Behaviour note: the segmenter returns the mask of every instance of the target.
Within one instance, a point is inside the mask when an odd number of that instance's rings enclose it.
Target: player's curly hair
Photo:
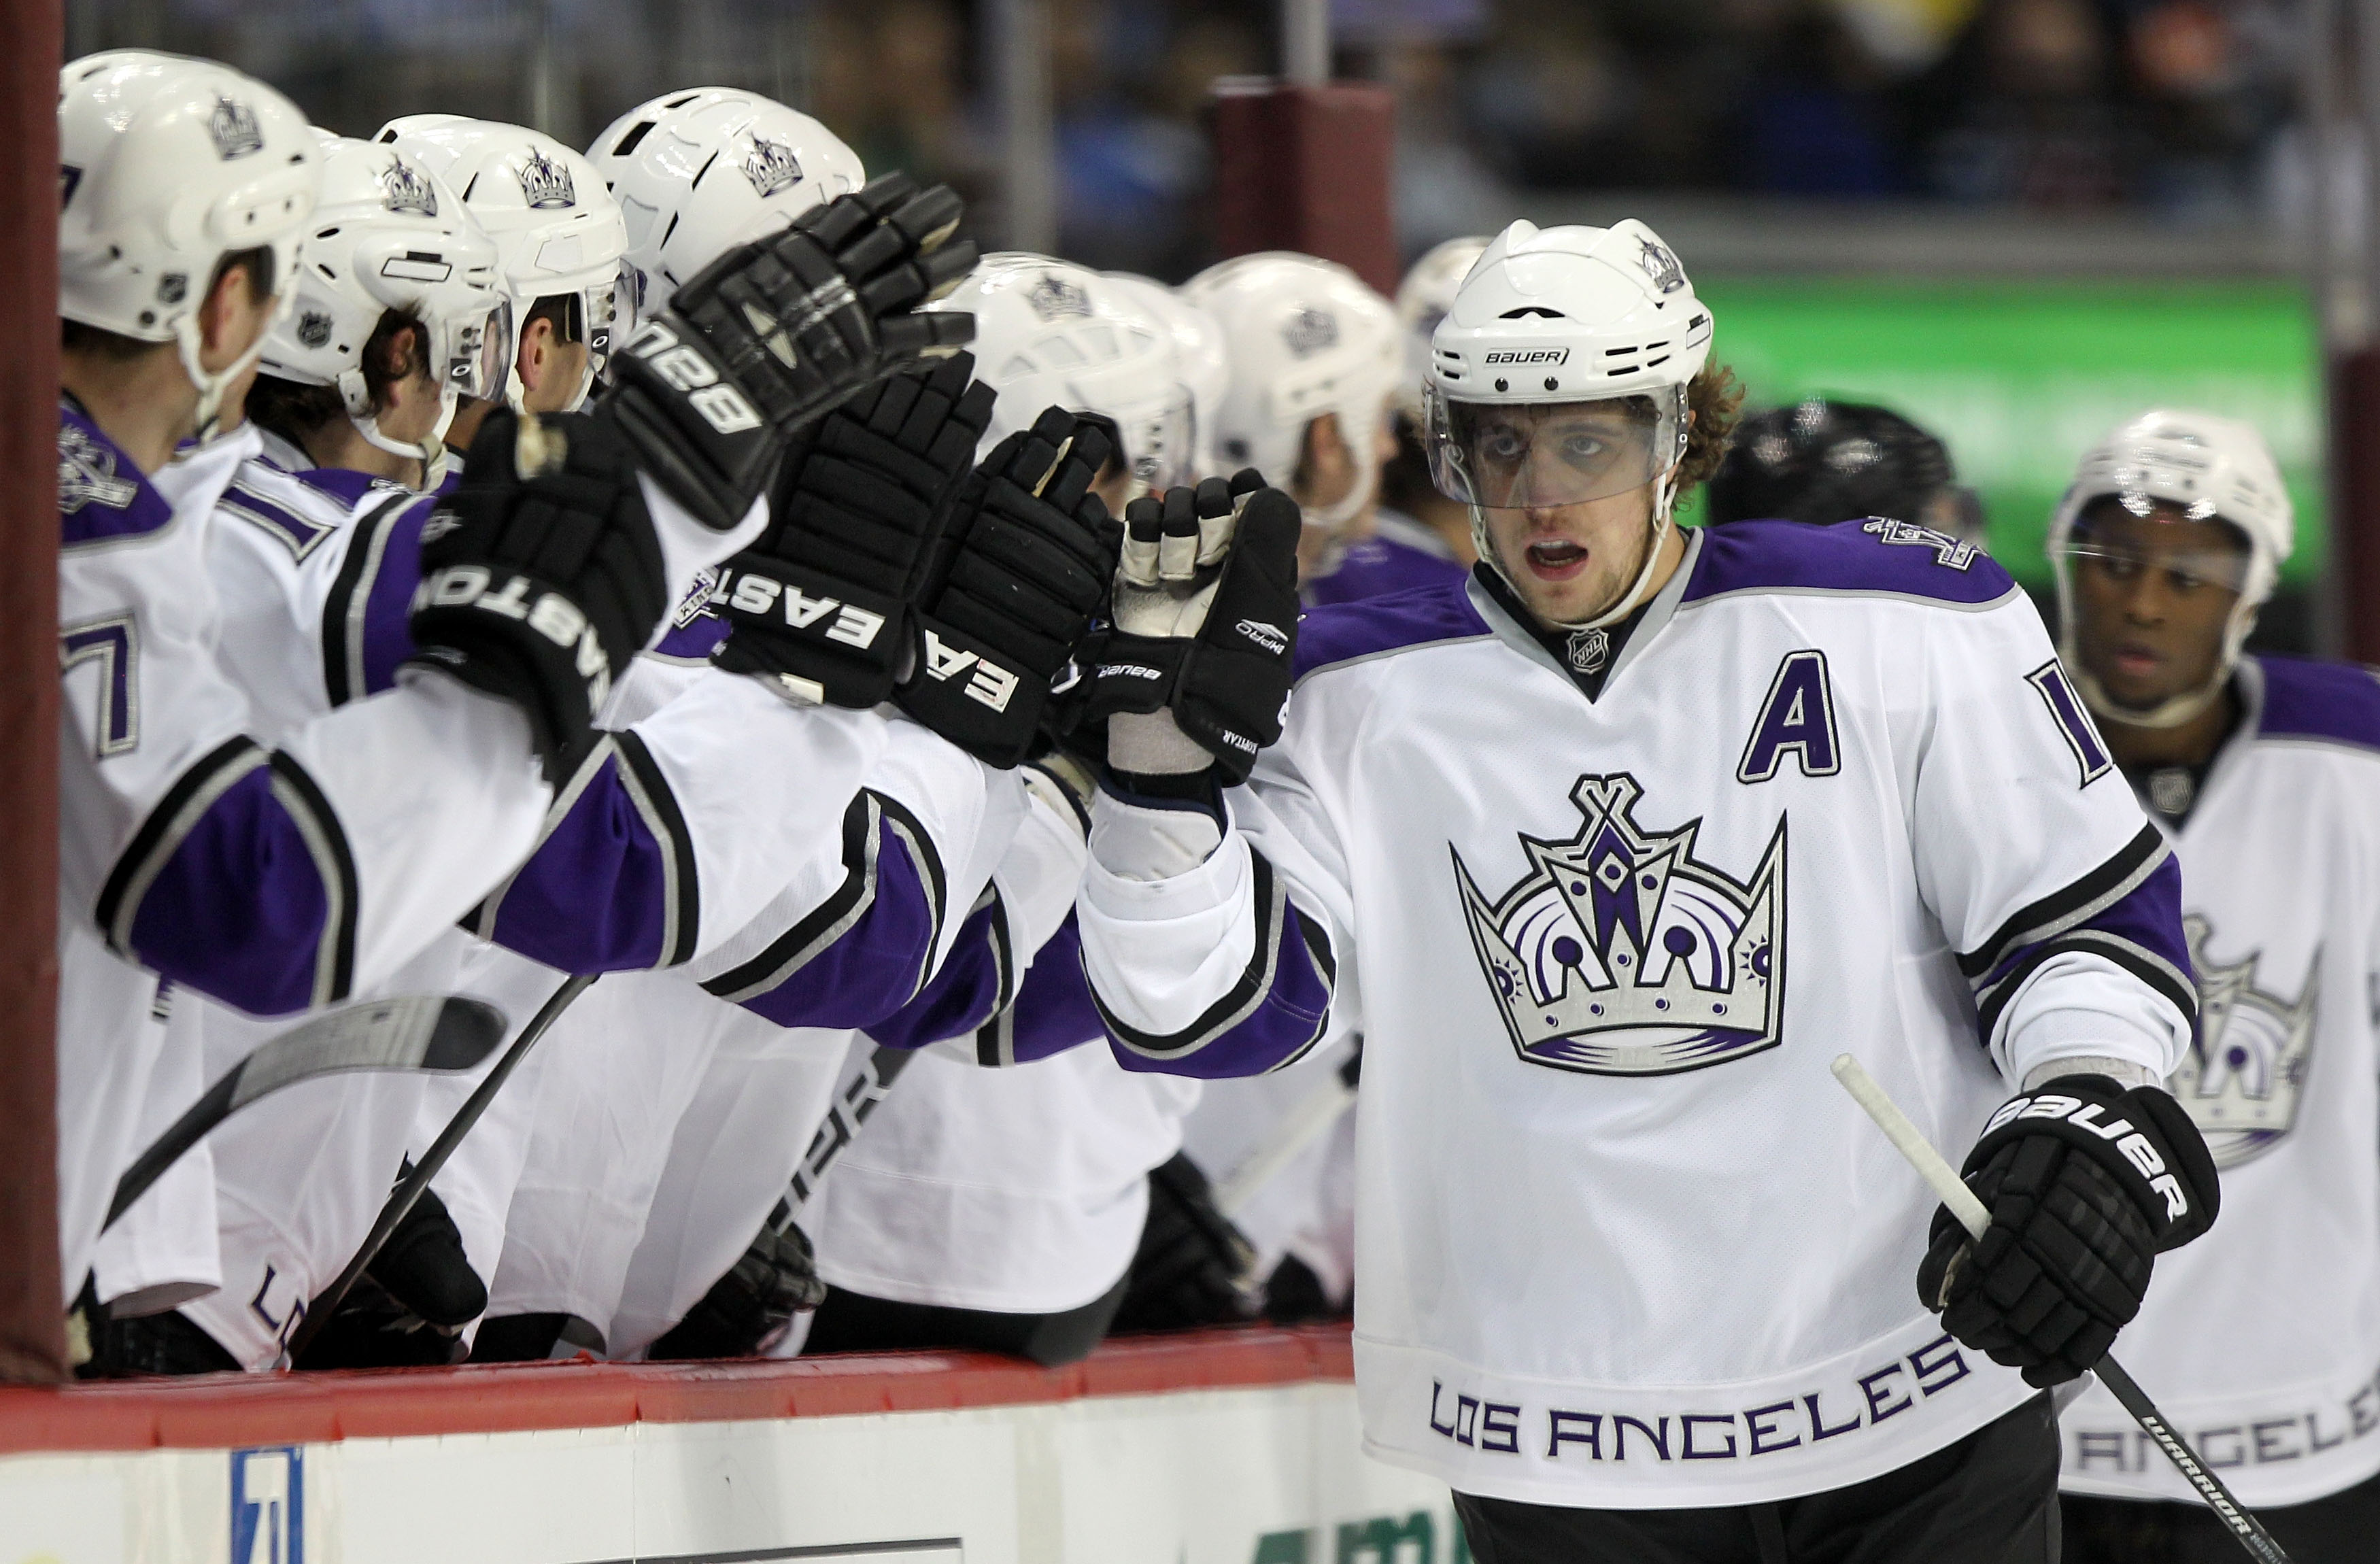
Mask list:
[[[1710,365],[1695,374],[1687,386],[1687,406],[1692,418],[1685,452],[1679,465],[1677,488],[1681,496],[1696,485],[1707,482],[1718,470],[1731,444],[1746,393],[1729,365]]]

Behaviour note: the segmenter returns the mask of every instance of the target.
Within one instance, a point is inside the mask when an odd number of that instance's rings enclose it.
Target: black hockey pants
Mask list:
[[[2067,1495],[2061,1499],[2067,1542],[2066,1564],[2231,1564],[2246,1557],[2229,1533],[2204,1506],[2175,1502],[2140,1501]],[[2335,1494],[2301,1504],[2257,1509],[2254,1513],[2296,1564],[2370,1564],[2380,1559],[2380,1476]]]
[[[2059,1522],[2057,1497],[2059,1443],[2049,1398],[2046,1393],[1965,1438],[1887,1474],[1848,1486],[1771,1503],[1711,1509],[1633,1510],[1569,1509],[1455,1494],[1455,1504],[1475,1564],[2058,1564]]]

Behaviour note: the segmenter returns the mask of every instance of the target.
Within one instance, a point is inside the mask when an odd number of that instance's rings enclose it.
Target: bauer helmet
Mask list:
[[[973,311],[977,324],[973,350],[979,376],[998,395],[980,449],[984,454],[1007,435],[1028,428],[1042,410],[1054,406],[1111,422],[1135,495],[1187,483],[1197,469],[1196,409],[1171,321],[1110,278],[1070,262],[1022,251],[986,255],[953,293],[920,308]]]
[[[1196,438],[1193,479],[1231,471],[1212,447],[1212,431],[1230,384],[1230,371],[1221,328],[1212,316],[1155,280],[1129,273],[1106,273],[1103,276],[1171,326],[1184,379],[1191,394]]]
[[[59,314],[63,318],[142,342],[176,342],[185,371],[200,393],[197,430],[202,438],[213,428],[225,391],[261,352],[263,334],[238,361],[217,372],[202,369],[199,311],[225,256],[267,248],[273,254],[272,283],[285,309],[298,236],[315,207],[322,181],[321,152],[302,114],[278,91],[219,63],[136,51],[115,51],[72,62],[60,72]]]
[[[627,235],[631,302],[638,316],[660,311],[683,284],[733,247],[777,232],[803,212],[861,188],[867,180],[862,162],[849,146],[812,117],[756,93],[735,89],[697,88],[662,94],[625,113],[592,141],[588,156],[622,209]]]
[[[1404,333],[1405,370],[1396,400],[1396,410],[1416,433],[1424,423],[1423,387],[1427,376],[1433,333],[1451,306],[1461,282],[1490,242],[1487,236],[1472,236],[1446,240],[1427,252],[1404,275],[1393,302]]]
[[[1402,344],[1392,306],[1344,266],[1300,253],[1263,252],[1223,261],[1184,284],[1183,297],[1212,316],[1222,328],[1232,380],[1208,443],[1227,470],[1251,465],[1284,485],[1300,466],[1307,425],[1326,413],[1332,414],[1354,460],[1358,479],[1348,494],[1329,507],[1305,507],[1306,524],[1335,530],[1366,510],[1377,498],[1379,464],[1374,448],[1402,371]]]
[[[521,127],[444,115],[422,115],[391,120],[373,139],[398,147],[440,176],[496,244],[499,268],[517,332],[540,300],[558,297],[568,300],[567,339],[587,344],[588,362],[568,407],[579,406],[607,361],[619,321],[627,236],[620,208],[590,164],[579,153],[542,133]],[[504,398],[517,409],[523,394],[516,361],[508,359],[502,382]]]
[[[2102,716],[2138,727],[2176,727],[2202,712],[2223,688],[2294,544],[2294,510],[2277,467],[2257,430],[2242,421],[2198,411],[2157,408],[2139,415],[2114,430],[2082,456],[2073,480],[2053,515],[2046,542],[2055,576],[2060,613],[2060,652],[2087,703]],[[2181,507],[2192,520],[2217,519],[2238,530],[2246,543],[2245,560],[2218,576],[2238,596],[2228,617],[2216,670],[2207,683],[2142,713],[2117,706],[2075,656],[2072,562],[2098,552],[2084,514],[2095,501],[2110,496],[2134,515],[2147,517],[2160,500]]]
[[[1503,572],[1487,533],[1484,510],[1562,506],[1653,487],[1651,536],[1643,567],[1627,591],[1607,612],[1568,628],[1593,628],[1615,623],[1634,610],[1648,586],[1671,522],[1678,464],[1688,447],[1688,385],[1706,362],[1714,324],[1675,256],[1650,228],[1631,218],[1607,229],[1571,225],[1543,229],[1518,220],[1493,241],[1463,279],[1451,309],[1434,332],[1423,438],[1436,488],[1470,506],[1478,557]],[[1600,438],[1538,451],[1535,436],[1556,416],[1585,405],[1609,413]]]
[[[496,247],[445,183],[405,149],[344,138],[333,143],[323,162],[323,199],[299,248],[292,307],[266,338],[262,372],[299,384],[334,386],[358,432],[377,448],[425,461],[426,486],[434,488],[445,464],[442,441],[460,397],[496,395],[514,351],[510,310],[498,276]],[[381,433],[363,369],[363,351],[386,310],[411,314],[422,327],[428,368],[439,384],[443,410],[431,438],[417,448]]]

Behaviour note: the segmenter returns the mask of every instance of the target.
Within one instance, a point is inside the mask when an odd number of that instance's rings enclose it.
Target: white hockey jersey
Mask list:
[[[1579,670],[1610,669],[1596,698],[1475,580],[1309,613],[1284,735],[1228,800],[1227,831],[1202,812],[1101,798],[1079,914],[1087,964],[1121,1059],[1136,1067],[1206,1075],[1261,1071],[1351,1030],[1366,1039],[1357,1131],[1356,1376],[1368,1450],[1479,1495],[1586,1508],[1695,1507],[1770,1500],[1855,1484],[1943,1447],[2029,1399],[2022,1380],[1949,1339],[1912,1287],[1935,1200],[1828,1074],[1833,1055],[1852,1049],[1955,1161],[2015,1081],[2051,1059],[2100,1054],[2169,1071],[2193,1022],[2173,864],[2072,695],[2031,603],[1990,559],[1942,535],[1884,521],[1827,528],[1755,523],[1691,533],[1683,563],[1623,643],[1582,630],[1563,649]]]
[[[2209,1235],[2158,1260],[2143,1309],[2116,1342],[2120,1360],[2240,1498],[2252,1508],[2300,1504],[2338,1492],[2380,1472],[2380,679],[2361,668],[2268,657],[2243,661],[2234,684],[2245,708],[2238,728],[2216,757],[2175,844],[2184,872],[2182,906],[2202,1001],[2202,1031],[2168,1086],[2204,1132],[2222,1174],[2222,1209]],[[2061,1414],[2064,1486],[2078,1493],[2194,1501],[2193,1492],[2103,1387],[2095,1387]]]

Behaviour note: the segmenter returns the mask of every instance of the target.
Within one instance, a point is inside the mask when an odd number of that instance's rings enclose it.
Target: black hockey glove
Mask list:
[[[720,586],[732,632],[714,656],[723,670],[758,676],[792,700],[864,709],[892,697],[896,678],[915,650],[910,603],[934,538],[991,416],[994,393],[971,380],[974,358],[963,353],[902,372],[857,394],[820,421],[790,455],[772,491],[771,523],[752,547],[728,562]]]
[[[1064,668],[1107,601],[1122,532],[1091,488],[1114,448],[1099,424],[1051,407],[1031,428],[1002,442],[963,485],[916,599],[924,644],[917,666],[895,697],[909,716],[991,767],[1014,768],[1035,748],[1052,682]]]
[[[647,643],[668,607],[663,553],[638,483],[627,444],[606,418],[579,413],[520,417],[501,409],[487,418],[474,441],[461,487],[435,508],[422,532],[422,579],[412,600],[409,623],[419,662],[445,670],[478,688],[516,702],[527,715],[549,776],[560,783],[584,752],[614,679]]]
[[[798,1226],[788,1224],[783,1230],[765,1225],[749,1248],[674,1328],[653,1342],[647,1353],[654,1362],[758,1355],[783,1335],[795,1314],[813,1310],[825,1301],[828,1288],[816,1273],[813,1245]]]
[[[1114,1319],[1113,1329],[1134,1331],[1171,1330],[1247,1320],[1256,1312],[1250,1286],[1256,1255],[1247,1241],[1214,1204],[1208,1178],[1185,1154],[1179,1153],[1149,1174],[1149,1206],[1145,1229],[1130,1268],[1127,1293]]]
[[[1293,500],[1246,468],[1228,482],[1219,478],[1131,503],[1114,595],[1113,629],[1087,649],[1087,684],[1076,734],[1105,729],[1108,764],[1119,772],[1148,774],[1210,770],[1228,783],[1244,782],[1260,750],[1279,739],[1289,693],[1299,609],[1296,586],[1300,513]],[[1148,719],[1170,713],[1170,723]]]
[[[2155,1085],[2125,1090],[2105,1075],[2061,1076],[2002,1105],[1965,1161],[1962,1175],[1991,1212],[1991,1227],[1975,1243],[1946,1208],[1937,1208],[1917,1283],[1921,1298],[1954,1336],[2043,1388],[2075,1378],[2096,1364],[2142,1303],[2156,1254],[2190,1242],[2212,1225],[2220,1201],[2216,1168],[2200,1133],[2175,1099]]]
[[[788,230],[730,250],[679,288],[666,309],[644,324],[613,360],[614,389],[609,400],[649,472],[698,517],[719,530],[732,530],[768,483],[788,436],[852,394],[923,352],[965,345],[973,336],[973,316],[962,311],[917,313],[916,309],[972,270],[978,248],[953,236],[963,212],[959,197],[941,185],[923,190],[897,173],[800,215]]]

